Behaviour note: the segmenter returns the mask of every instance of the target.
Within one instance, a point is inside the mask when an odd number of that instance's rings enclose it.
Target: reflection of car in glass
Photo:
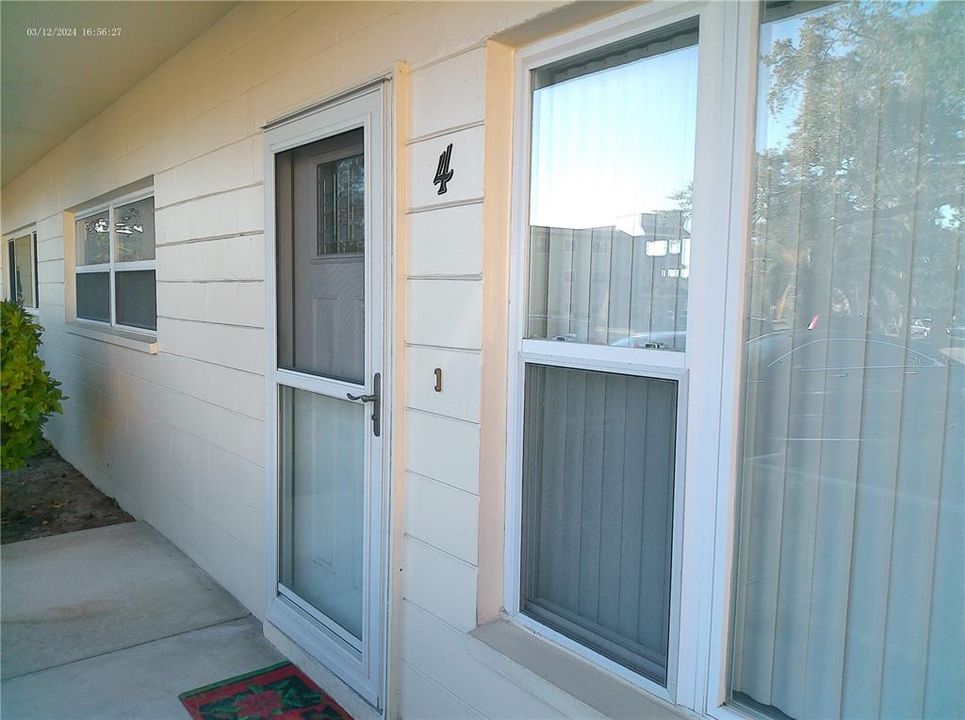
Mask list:
[[[682,350],[685,344],[686,331],[659,331],[657,332],[633,334],[628,337],[617,340],[609,344],[616,347]]]
[[[941,437],[949,413],[948,423],[962,427],[963,365],[945,348],[941,348],[931,339],[911,339],[906,343],[895,337],[822,334],[785,330],[754,337],[746,344],[749,391],[746,413],[753,418],[757,454],[793,452],[796,446],[803,452],[825,451],[812,443],[845,442],[914,442],[914,436]]]
[[[911,338],[927,338],[931,331],[933,324],[933,318],[913,318],[909,326],[909,334]]]
[[[949,336],[953,343],[958,344],[965,343],[965,325],[955,325],[947,327],[946,334]]]

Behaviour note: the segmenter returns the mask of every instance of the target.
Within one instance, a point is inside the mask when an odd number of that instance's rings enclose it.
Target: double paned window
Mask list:
[[[140,193],[113,201],[92,211],[77,214],[75,221],[76,260],[75,264],[76,316],[80,319],[140,330],[155,331],[157,326],[155,260],[155,231],[154,198],[148,193]]]
[[[37,276],[37,241],[36,232],[27,232],[7,239],[8,291],[9,299],[27,309],[35,309],[39,308]]]
[[[675,503],[678,492],[678,437],[685,394],[681,359],[686,337],[696,123],[698,18],[685,16],[652,31],[535,67],[530,74],[531,144],[525,284],[526,300],[518,367],[522,407],[518,410],[519,544],[518,597],[511,601],[524,623],[665,692],[671,665]]]

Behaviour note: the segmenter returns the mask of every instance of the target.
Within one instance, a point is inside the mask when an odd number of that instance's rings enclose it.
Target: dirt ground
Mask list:
[[[0,478],[0,543],[4,544],[80,530],[133,521],[133,517],[123,511],[113,498],[107,497],[93,486],[86,477],[59,456],[53,448],[49,448],[30,460],[26,467],[13,472],[4,472]]]

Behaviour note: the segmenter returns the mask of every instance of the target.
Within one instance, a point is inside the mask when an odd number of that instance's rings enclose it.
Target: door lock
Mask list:
[[[381,430],[381,377],[380,373],[375,373],[373,380],[373,393],[368,395],[364,394],[356,395],[349,393],[346,394],[347,399],[354,401],[360,401],[364,403],[372,403],[372,413],[371,417],[374,437],[379,437]]]

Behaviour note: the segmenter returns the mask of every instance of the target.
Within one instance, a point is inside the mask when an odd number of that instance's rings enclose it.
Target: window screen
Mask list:
[[[672,528],[677,396],[677,381],[527,364],[524,417],[521,610],[551,628],[661,684],[666,684],[669,638]]]
[[[76,312],[78,318],[93,320],[104,322],[110,322],[110,274],[106,272],[98,272],[94,273],[77,273],[76,278]]]
[[[276,224],[278,296],[278,366],[356,383],[364,381],[365,295],[364,182],[363,129],[357,129],[276,154]]]
[[[157,325],[155,270],[145,270],[143,271],[115,271],[115,321],[119,325],[155,330]]]

